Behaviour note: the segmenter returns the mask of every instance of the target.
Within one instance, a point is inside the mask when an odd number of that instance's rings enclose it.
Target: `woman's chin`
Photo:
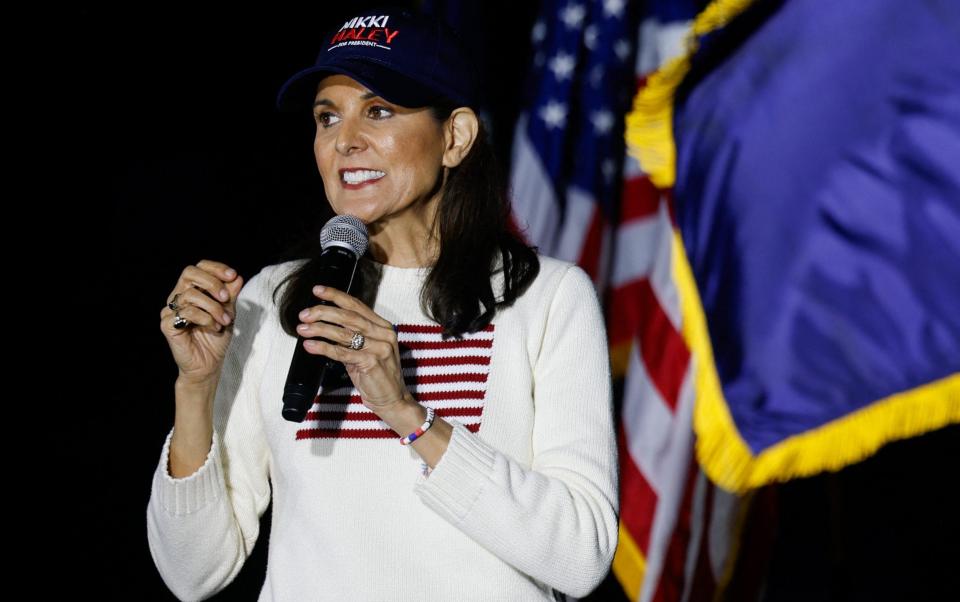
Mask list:
[[[359,218],[365,225],[369,226],[377,220],[379,216],[362,208],[350,207],[343,207],[345,208],[333,209],[337,215],[350,215]]]

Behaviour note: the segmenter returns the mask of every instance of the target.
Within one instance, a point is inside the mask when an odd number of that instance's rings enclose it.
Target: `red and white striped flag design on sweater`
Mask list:
[[[442,328],[438,325],[397,323],[397,332],[402,371],[407,388],[416,400],[426,407],[433,407],[439,417],[453,417],[473,432],[479,431],[483,411],[495,326],[491,323],[484,329],[474,333],[465,333],[462,339],[441,337]],[[304,426],[296,432],[296,439],[337,438],[373,439],[382,438],[397,438],[397,434],[372,411],[363,405],[358,390],[351,385],[320,391],[305,419]]]

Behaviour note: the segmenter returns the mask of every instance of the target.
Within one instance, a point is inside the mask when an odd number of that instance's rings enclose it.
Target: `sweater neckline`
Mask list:
[[[396,280],[424,280],[431,270],[433,266],[425,266],[403,267],[380,263],[371,259],[370,261],[381,273],[383,279]]]

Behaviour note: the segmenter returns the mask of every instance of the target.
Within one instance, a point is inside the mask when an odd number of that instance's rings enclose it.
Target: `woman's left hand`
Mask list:
[[[338,289],[327,287],[321,292],[313,291],[319,298],[334,303],[336,307],[320,304],[310,307],[300,314],[302,324],[298,326],[298,333],[305,338],[321,336],[339,344],[334,345],[318,340],[304,341],[305,349],[311,353],[325,356],[343,363],[365,406],[377,413],[405,403],[408,394],[400,365],[399,350],[396,332],[392,324],[378,315],[360,300]],[[356,350],[349,348],[355,331],[365,336],[363,347]]]

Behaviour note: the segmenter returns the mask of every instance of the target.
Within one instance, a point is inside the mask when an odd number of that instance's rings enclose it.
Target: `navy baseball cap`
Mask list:
[[[319,81],[332,74],[342,74],[351,77],[387,101],[409,108],[423,107],[444,100],[463,106],[476,106],[478,99],[478,87],[474,77],[476,71],[467,51],[450,28],[433,17],[407,9],[382,8],[369,10],[352,17],[328,33],[314,65],[295,74],[285,82],[278,93],[276,105],[281,112],[307,111],[311,108]]]

